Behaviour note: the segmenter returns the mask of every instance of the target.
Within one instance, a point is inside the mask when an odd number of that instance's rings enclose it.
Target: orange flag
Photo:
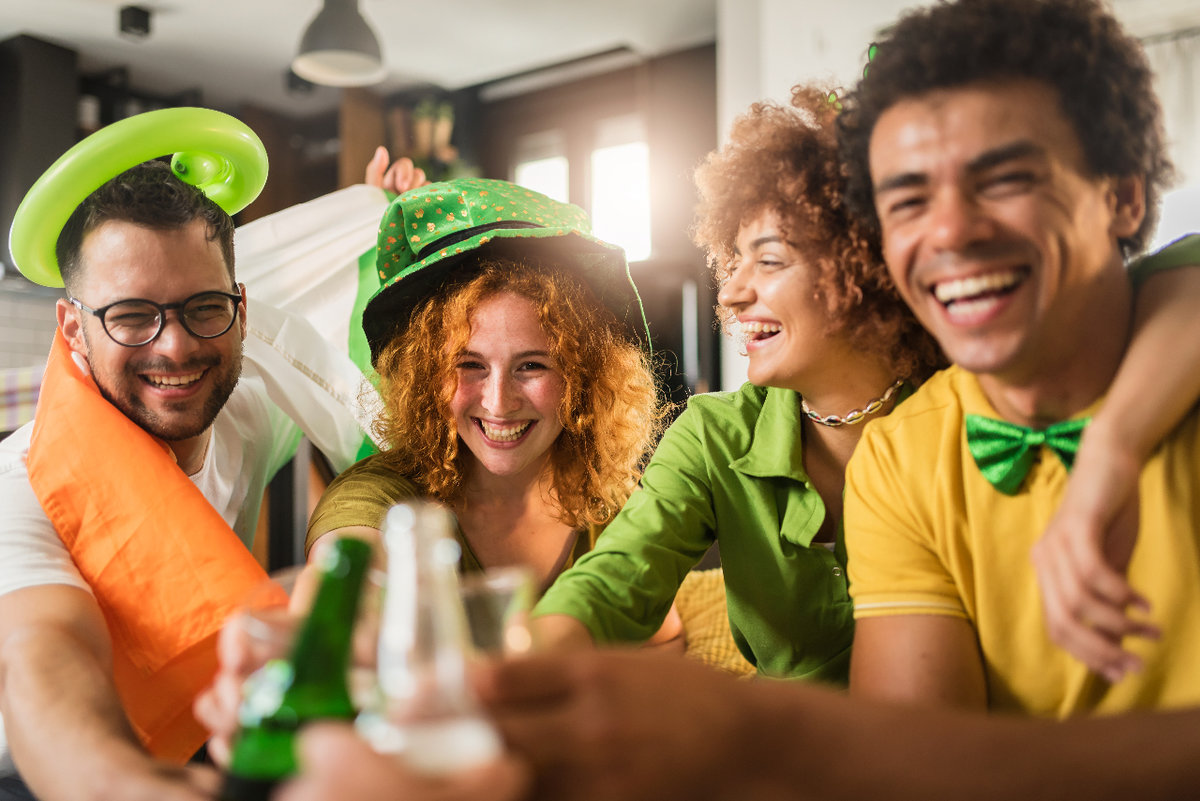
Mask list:
[[[92,378],[75,364],[61,332],[56,332],[37,408],[28,459],[29,479],[41,504],[96,598],[107,622],[114,649],[114,678],[126,713],[151,754],[180,763],[190,757],[206,739],[206,731],[192,718],[193,697],[211,681],[216,667],[216,636],[225,620],[267,576],[226,522],[176,464],[166,444],[144,431],[101,396]]]

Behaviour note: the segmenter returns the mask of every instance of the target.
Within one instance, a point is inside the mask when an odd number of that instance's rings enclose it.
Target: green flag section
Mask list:
[[[370,299],[379,288],[380,282],[376,270],[376,247],[373,241],[371,248],[359,256],[356,284],[357,292],[351,313],[348,341],[348,352],[351,359],[365,374],[374,380],[374,372],[371,365],[370,348],[362,326],[362,318],[365,307]]]

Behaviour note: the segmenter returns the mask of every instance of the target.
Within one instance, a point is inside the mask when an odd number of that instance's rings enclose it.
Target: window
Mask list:
[[[600,121],[596,132],[595,147],[591,154],[591,187],[590,208],[595,236],[625,248],[628,261],[642,261],[651,256],[649,177],[649,153],[641,116],[630,115]]]
[[[643,124],[640,115],[625,115],[600,120],[592,130],[590,157],[588,164],[575,164],[574,169],[587,172],[589,192],[588,198],[570,197],[571,169],[565,133],[559,129],[524,135],[517,140],[513,182],[565,202],[574,202],[587,210],[592,220],[593,232],[598,238],[622,246],[630,262],[649,259],[651,252],[649,179],[649,153]]]
[[[568,202],[568,164],[565,156],[555,156],[521,163],[516,166],[514,183],[536,191],[563,202]]]
[[[514,168],[513,182],[563,202],[569,202],[569,168],[565,150],[564,138],[561,131],[554,130],[527,135],[518,140],[516,164]]]

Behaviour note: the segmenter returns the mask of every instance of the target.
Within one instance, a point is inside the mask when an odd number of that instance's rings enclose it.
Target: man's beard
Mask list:
[[[130,362],[124,366],[123,380],[131,387],[142,382],[139,373],[157,371],[168,372],[188,372],[213,371],[202,380],[212,380],[211,389],[200,410],[195,415],[182,412],[169,417],[147,407],[136,393],[131,391],[118,392],[97,378],[96,383],[101,395],[133,422],[152,435],[167,442],[187,440],[200,435],[209,428],[231,395],[239,380],[242,364],[242,344],[240,340],[223,369],[220,357],[197,358],[178,365],[162,359],[147,360],[138,363]],[[90,363],[94,364],[91,342],[84,333]]]

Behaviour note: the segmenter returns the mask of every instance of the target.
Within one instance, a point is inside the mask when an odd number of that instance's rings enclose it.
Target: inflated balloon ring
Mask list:
[[[55,162],[30,189],[16,211],[10,234],[10,250],[17,267],[29,279],[44,286],[61,287],[63,283],[56,255],[58,237],[74,210],[93,192],[124,171],[146,161],[173,153],[172,169],[180,179],[198,188],[230,215],[246,207],[259,195],[267,179],[268,161],[264,145],[253,131],[239,120],[218,111],[188,107],[147,112],[110,124],[76,144]]]

